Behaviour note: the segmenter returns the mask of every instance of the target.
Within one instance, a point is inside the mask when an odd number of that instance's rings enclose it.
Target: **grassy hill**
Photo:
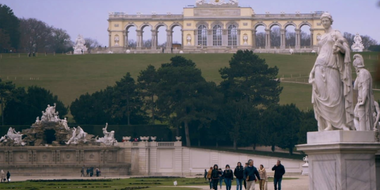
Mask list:
[[[55,94],[67,105],[68,105],[82,94],[94,92],[103,89],[107,86],[114,85],[115,81],[120,80],[128,71],[135,79],[141,70],[145,69],[150,64],[154,65],[157,69],[162,63],[167,63],[174,54],[104,54],[82,55],[39,55],[36,57],[26,57],[24,53],[19,58],[18,54],[4,54],[0,56],[0,77],[4,80],[11,80],[18,86],[24,87],[34,85],[40,86],[50,90]],[[279,69],[279,77],[284,79],[282,85],[284,88],[280,98],[280,103],[284,104],[291,103],[295,103],[300,109],[307,109],[312,107],[310,102],[311,90],[311,86],[305,83],[316,58],[315,54],[297,54],[293,55],[273,54],[259,54],[260,57],[266,59],[266,63],[271,66],[277,66]],[[221,80],[218,70],[223,67],[227,66],[231,58],[232,54],[183,54],[183,56],[194,61],[201,70],[204,77],[209,81],[214,81],[218,84]],[[376,64],[379,56],[375,53],[363,53],[365,60],[366,66],[374,75]],[[375,92],[375,98],[380,100],[380,92]]]

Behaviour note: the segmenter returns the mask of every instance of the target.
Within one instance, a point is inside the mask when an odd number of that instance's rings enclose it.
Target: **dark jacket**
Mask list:
[[[274,170],[274,178],[280,179],[285,173],[285,169],[283,165],[281,163],[279,166],[275,165],[272,169],[273,172]]]
[[[244,175],[244,170],[243,166],[237,166],[234,171],[234,174],[237,179],[243,179]]]
[[[245,180],[248,176],[249,177],[248,181],[254,181],[256,179],[260,180],[260,177],[257,169],[255,169],[257,168],[253,166],[251,167],[249,166],[245,168],[244,171],[244,178]]]
[[[218,169],[213,169],[211,175],[211,179],[215,180],[218,179],[219,179],[220,175],[219,177],[220,171],[219,173]]]
[[[233,173],[231,169],[226,170],[228,169],[224,170],[223,175],[223,176],[225,179],[229,179],[233,180]]]
[[[11,175],[9,171],[8,170],[7,174],[6,174],[8,179],[9,179]]]

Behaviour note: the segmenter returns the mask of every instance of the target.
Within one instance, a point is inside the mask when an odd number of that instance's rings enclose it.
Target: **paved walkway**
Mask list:
[[[288,177],[295,178],[299,178],[297,179],[287,180],[283,180],[282,183],[282,190],[308,190],[309,188],[309,180],[308,176],[286,176],[288,179]],[[210,190],[209,187],[210,186],[191,186],[192,187],[194,188],[198,188],[202,190]],[[273,182],[269,182],[267,185],[267,190],[274,190],[274,187]],[[236,185],[232,185],[231,190],[236,190]],[[259,186],[256,182],[255,190],[259,190]],[[226,190],[224,182],[221,190]],[[220,189],[218,185],[218,190],[220,190]],[[189,186],[185,186],[188,187],[189,187]]]
[[[40,179],[44,180],[65,179],[90,179],[88,180],[95,179],[117,179],[133,177],[131,176],[124,176],[102,177],[81,177],[73,176],[75,177],[69,176],[11,176],[12,181],[17,181],[36,180],[40,180]],[[304,176],[298,175],[296,176],[286,176],[286,178],[296,178],[298,179],[287,180],[283,180],[282,183],[282,189],[285,190],[308,190],[309,184],[309,180],[308,176]],[[209,186],[183,186],[185,187],[189,187],[198,188],[202,190],[209,190]],[[274,190],[273,182],[269,182],[267,185],[267,190]],[[231,190],[235,190],[237,185],[233,185],[231,189]],[[225,190],[225,185],[224,182],[221,190]],[[255,190],[259,190],[259,187],[257,183],[255,189]],[[220,190],[219,186],[218,185],[218,190]],[[182,184],[178,184],[179,187]],[[134,177],[138,177],[139,176],[132,176]]]

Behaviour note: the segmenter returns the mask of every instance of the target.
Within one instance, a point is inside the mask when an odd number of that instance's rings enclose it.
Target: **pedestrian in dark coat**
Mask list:
[[[8,171],[6,175],[7,175],[7,182],[10,182],[10,177],[11,175],[9,171]]]
[[[276,165],[273,166],[272,171],[274,171],[274,189],[276,190],[278,190],[276,189],[281,190],[281,186],[282,178],[285,173],[285,169],[283,165],[282,165],[280,160],[278,160]]]
[[[229,165],[227,164],[223,173],[224,179],[226,186],[226,190],[231,190],[231,185],[233,178],[233,171],[231,170]]]
[[[212,171],[211,176],[212,181],[213,185],[213,189],[216,190],[218,189],[218,184],[220,176],[218,168],[218,166],[219,165],[215,164]]]
[[[236,178],[237,190],[240,190],[238,189],[242,190],[243,181],[244,173],[244,169],[242,165],[241,166],[241,162],[238,162],[236,167],[234,171],[234,174]]]

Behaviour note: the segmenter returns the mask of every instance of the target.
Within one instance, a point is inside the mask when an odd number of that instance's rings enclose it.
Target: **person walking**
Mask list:
[[[1,182],[5,182],[6,180],[5,174],[3,170],[1,170],[0,174],[1,178]]]
[[[81,177],[85,177],[85,166],[83,166],[81,170]]]
[[[277,190],[281,190],[281,186],[282,178],[285,173],[285,167],[282,165],[280,160],[277,160],[277,161],[276,165],[273,166],[272,171],[274,171],[274,189]]]
[[[242,190],[242,187],[243,183],[242,185],[243,180],[244,170],[243,165],[242,167],[241,162],[238,162],[236,167],[234,171],[234,175],[236,179],[236,184],[237,184],[236,188],[237,186],[236,190]]]
[[[10,182],[10,177],[11,175],[9,171],[8,170],[6,175],[7,177],[7,182]]]
[[[212,171],[211,176],[213,185],[213,189],[216,190],[218,189],[218,184],[220,176],[220,172],[219,171],[218,166],[219,165],[215,164]]]
[[[246,189],[247,189],[246,186],[247,188],[246,179],[245,177],[244,179],[244,172],[243,173],[244,187]],[[245,168],[247,168],[249,164],[247,163],[245,163],[244,169],[245,171]]]
[[[233,178],[233,171],[231,170],[229,165],[227,164],[223,173],[223,177],[226,185],[226,190],[231,190],[231,185]]]
[[[220,178],[219,179],[220,189],[222,189],[223,180],[224,178],[222,168],[219,168],[218,172],[219,170],[219,174]]]
[[[208,173],[206,169],[205,168],[204,175],[204,179],[207,180],[207,175]]]
[[[210,189],[214,188],[213,187],[212,180],[211,176],[213,168],[211,166],[209,170],[207,173],[207,180],[209,181]]]
[[[253,160],[251,159],[248,161],[249,165],[249,166],[245,168],[244,173],[244,178],[246,179],[247,183],[247,188],[245,189],[251,190],[255,190],[255,182],[258,180],[260,180],[260,177],[257,168],[253,166]]]
[[[265,169],[263,165],[261,163],[259,170],[260,179],[259,184],[260,190],[266,190],[265,187],[265,186],[267,179],[267,174]]]

